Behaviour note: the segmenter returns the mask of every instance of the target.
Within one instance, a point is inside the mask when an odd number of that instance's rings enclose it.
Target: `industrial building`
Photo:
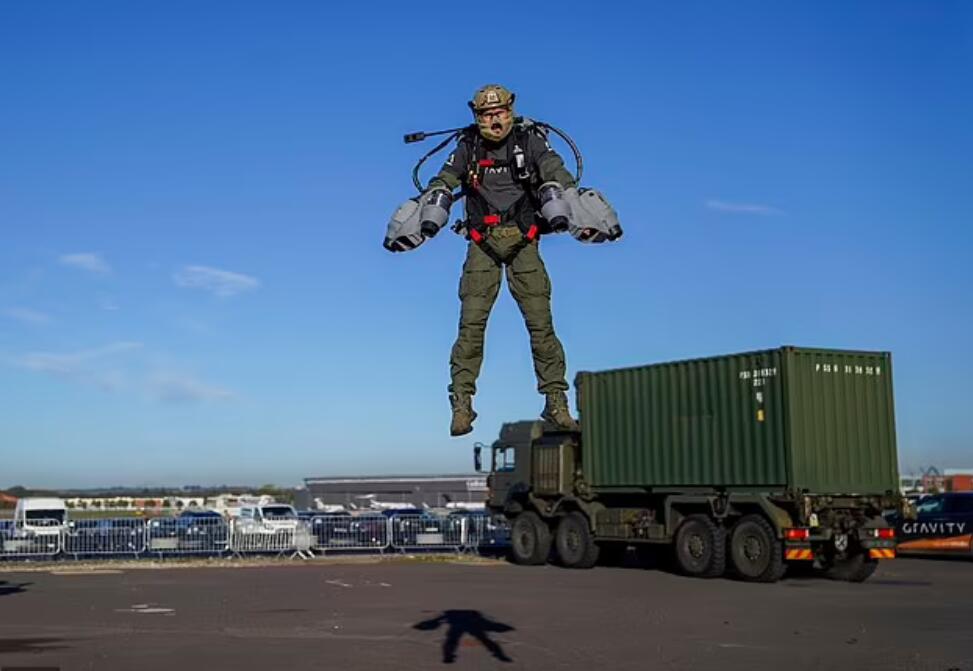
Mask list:
[[[296,502],[298,508],[317,509],[330,506],[342,506],[348,509],[390,508],[398,506],[423,508],[436,507],[481,507],[486,499],[486,476],[477,474],[469,475],[455,475],[370,476],[352,477],[319,477],[305,478],[305,489],[297,491]]]

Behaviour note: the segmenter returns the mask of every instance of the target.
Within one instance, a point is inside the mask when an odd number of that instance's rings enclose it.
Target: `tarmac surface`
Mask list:
[[[793,577],[772,585],[686,578],[645,568],[596,568],[588,571],[514,566],[498,561],[346,561],[330,559],[259,566],[167,569],[80,567],[65,563],[51,570],[0,572],[0,669],[96,669],[153,671],[162,669],[321,670],[470,668],[695,670],[850,669],[973,671],[973,561],[898,559],[884,565],[864,584],[835,583],[818,577]]]

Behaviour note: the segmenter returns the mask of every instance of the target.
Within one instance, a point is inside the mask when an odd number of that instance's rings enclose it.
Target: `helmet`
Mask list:
[[[515,99],[515,94],[499,84],[488,84],[475,92],[472,99],[468,104],[474,115],[481,134],[487,140],[498,142],[506,138],[513,126],[514,122],[513,104]],[[496,111],[501,111],[499,115],[490,114]]]

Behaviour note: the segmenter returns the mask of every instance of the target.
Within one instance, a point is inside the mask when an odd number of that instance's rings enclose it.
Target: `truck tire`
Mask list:
[[[773,528],[762,515],[752,514],[741,518],[734,526],[731,532],[729,542],[729,562],[734,575],[745,581],[774,583],[782,578],[786,569],[783,559],[783,550],[781,542],[777,539]]]
[[[555,535],[555,547],[559,563],[563,566],[569,568],[592,568],[596,563],[599,556],[599,548],[593,539],[587,518],[582,513],[573,512],[561,518],[557,527]]]
[[[849,556],[833,559],[830,566],[825,569],[825,576],[833,580],[860,583],[868,579],[874,572],[878,565],[878,561],[869,559],[863,551],[859,551]]]
[[[552,544],[550,528],[532,510],[520,514],[515,518],[511,530],[511,557],[514,563],[525,565],[540,565],[546,563]]]
[[[685,575],[704,578],[720,577],[725,571],[726,557],[726,535],[724,529],[716,525],[710,517],[704,514],[694,514],[687,517],[680,526],[676,534],[673,553],[677,569]]]

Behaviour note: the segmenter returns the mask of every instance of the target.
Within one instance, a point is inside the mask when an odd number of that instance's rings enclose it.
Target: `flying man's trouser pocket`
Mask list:
[[[483,360],[484,336],[489,315],[498,295],[501,279],[501,270],[497,262],[477,245],[472,243],[468,247],[467,257],[464,264],[459,286],[459,295],[461,306],[458,335],[451,352],[450,363],[451,383],[449,389],[450,393],[476,394],[476,383]]]

